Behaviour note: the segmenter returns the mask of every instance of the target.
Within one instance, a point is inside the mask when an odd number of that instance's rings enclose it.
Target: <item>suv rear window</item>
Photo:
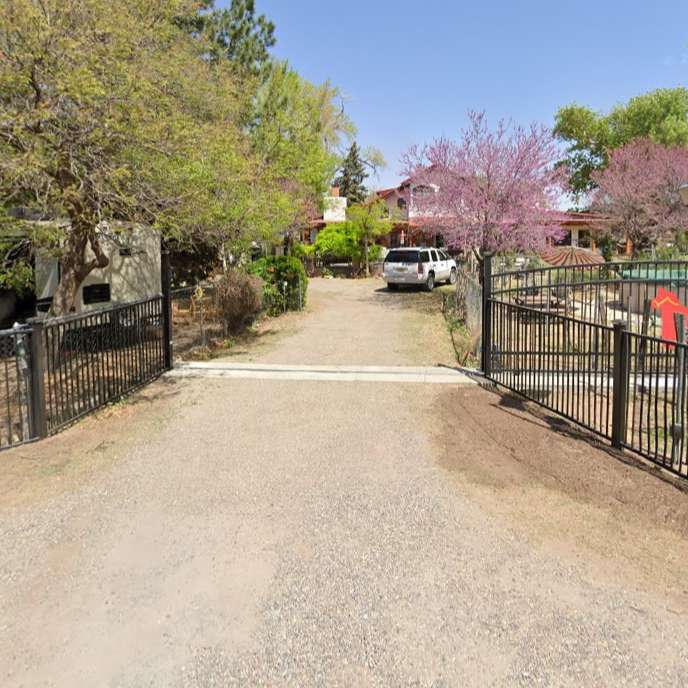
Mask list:
[[[419,251],[407,251],[391,250],[386,257],[385,262],[392,263],[419,263]]]

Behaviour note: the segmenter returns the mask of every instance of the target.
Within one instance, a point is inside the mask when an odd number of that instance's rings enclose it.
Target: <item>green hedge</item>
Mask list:
[[[308,278],[303,263],[298,258],[291,256],[283,256],[279,257],[264,257],[248,265],[248,272],[258,276],[264,281],[263,294],[264,307],[270,315],[277,315],[288,310],[300,310],[305,306],[308,283]]]

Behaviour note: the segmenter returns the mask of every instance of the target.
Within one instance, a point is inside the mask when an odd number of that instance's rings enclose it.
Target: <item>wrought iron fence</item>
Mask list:
[[[612,263],[603,265],[544,268],[492,274],[489,258],[483,271],[483,369],[487,377],[518,394],[549,409],[610,440],[617,447],[631,449],[679,476],[688,477],[688,451],[685,440],[687,422],[688,352],[682,316],[657,309],[660,288],[673,293],[681,304],[688,302],[688,262],[672,261]],[[665,319],[675,317],[676,340],[660,337],[667,332]]]
[[[613,328],[579,321],[572,318],[512,304],[495,301],[492,306],[492,339],[491,378],[503,386],[582,425],[598,434],[611,439],[612,419],[613,357]]]
[[[31,342],[31,330],[23,327],[10,330],[0,331],[0,449],[24,443],[33,437],[30,400],[31,388],[29,361]]]
[[[163,306],[162,296],[151,299],[107,309],[102,311],[46,321],[44,325],[39,324],[45,351],[45,409],[48,432],[53,432],[155,378],[166,369]]]
[[[171,346],[169,298],[160,296],[149,299],[82,314],[33,321],[27,326],[0,333],[0,450],[59,431],[66,425],[149,382],[171,366]]]
[[[686,369],[688,346],[624,331],[623,353],[628,383],[627,388],[623,391],[626,414],[622,421],[624,425],[622,442],[624,446],[644,455],[668,470],[683,476],[688,476],[688,458],[686,454],[685,432],[686,428]]]
[[[491,297],[500,301],[547,311],[602,325],[610,325],[617,320],[624,320],[631,331],[643,334],[659,334],[660,319],[649,306],[661,288],[674,292],[682,303],[688,303],[688,261],[627,261],[600,264],[552,267],[497,272],[491,275]]]

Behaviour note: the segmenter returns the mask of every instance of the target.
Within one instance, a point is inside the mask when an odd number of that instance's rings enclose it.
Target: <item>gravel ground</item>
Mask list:
[[[416,289],[405,289],[399,292],[388,292],[382,279],[353,280],[329,279],[312,279],[308,293],[308,309],[306,313],[290,313],[286,317],[265,321],[255,337],[249,337],[247,346],[239,345],[224,357],[231,360],[286,364],[367,365],[455,365],[456,359],[443,319],[439,315],[442,298],[439,290],[429,293]]]
[[[687,495],[669,483],[594,446],[554,418],[529,414],[516,402],[482,389],[449,389],[417,385],[200,379],[177,381],[168,379],[49,441],[3,454],[0,460],[0,683],[4,686],[598,686],[683,686],[688,684],[688,536]],[[360,364],[377,364],[380,352],[394,352],[394,364],[436,364],[445,344],[427,344],[427,333],[442,328],[419,294],[399,294],[397,303],[357,282],[316,283],[312,312],[298,316],[256,356],[260,361],[292,363],[300,350],[303,363],[349,363],[349,346],[357,348]],[[334,318],[338,343],[321,351],[323,318]],[[361,298],[364,316],[354,320],[348,307]],[[375,311],[385,338],[368,332]]]

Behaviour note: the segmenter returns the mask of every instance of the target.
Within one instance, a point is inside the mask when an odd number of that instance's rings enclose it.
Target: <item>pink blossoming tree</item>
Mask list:
[[[554,210],[566,184],[566,170],[555,164],[561,157],[549,129],[534,124],[525,128],[500,121],[494,131],[490,130],[484,113],[469,112],[469,125],[458,141],[440,138],[421,148],[413,147],[403,157],[405,169],[413,185],[419,185],[426,191],[413,197],[416,211],[425,216],[424,223],[439,230],[448,246],[466,251],[473,251],[479,261],[497,252],[511,250],[538,250],[546,245],[547,239],[561,236],[561,213]]]
[[[593,208],[610,216],[615,232],[622,238],[628,238],[633,242],[634,253],[643,246],[654,245],[660,240],[672,238],[678,230],[685,230],[688,226],[688,209],[681,202],[679,191],[681,185],[688,182],[688,149],[681,147],[666,147],[646,139],[639,139],[611,152],[608,166],[604,170],[594,173],[592,177],[597,186],[593,199]]]

